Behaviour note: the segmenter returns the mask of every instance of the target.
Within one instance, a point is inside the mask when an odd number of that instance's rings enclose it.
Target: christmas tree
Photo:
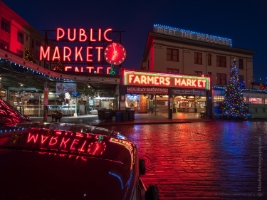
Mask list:
[[[53,70],[58,71],[63,71],[64,67],[60,60],[58,60],[58,62],[54,68],[53,69]]]
[[[25,55],[24,59],[29,61],[33,63],[35,63],[35,61],[34,57],[30,54],[30,51],[27,47],[25,50]]]
[[[242,119],[247,119],[249,114],[248,113],[248,108],[244,101],[243,96],[241,92],[241,85],[239,81],[239,77],[238,70],[236,64],[236,60],[234,59],[231,70],[230,71],[230,78],[228,82],[227,87],[225,90],[225,98],[223,102],[222,103],[222,110],[223,116],[224,116],[231,119],[237,119],[235,118]]]

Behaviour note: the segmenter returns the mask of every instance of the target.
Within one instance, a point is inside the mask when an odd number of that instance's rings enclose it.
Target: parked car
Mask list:
[[[153,185],[146,188],[141,179],[141,175],[145,173],[145,169],[144,160],[139,159],[136,145],[120,133],[112,130],[94,126],[82,124],[58,123],[32,122],[25,120],[22,115],[21,121],[17,120],[16,123],[2,123],[0,127],[0,169],[1,173],[0,186],[0,199],[18,199],[23,200],[27,199],[42,200],[83,200],[90,199],[105,200],[109,199],[120,200],[158,200],[158,194],[157,187]],[[12,116],[17,115],[16,110],[8,109]]]

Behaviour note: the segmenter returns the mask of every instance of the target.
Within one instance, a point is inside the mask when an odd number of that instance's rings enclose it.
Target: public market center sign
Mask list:
[[[40,46],[40,60],[44,60],[49,61],[56,62],[60,61],[64,63],[64,71],[82,72],[95,73],[100,73],[101,70],[103,70],[103,59],[107,63],[111,65],[118,65],[122,64],[125,60],[126,56],[126,50],[121,44],[113,42],[113,38],[109,36],[112,32],[112,28],[104,29],[95,29],[91,28],[87,30],[82,28],[77,29],[75,28],[69,28],[65,29],[61,28],[56,28],[56,42],[68,42],[68,46],[63,45],[61,46],[54,46],[50,45],[44,46]],[[108,67],[106,71],[107,75],[111,67]],[[93,66],[92,62],[98,64],[98,66]],[[74,63],[74,66],[70,64],[70,63]]]

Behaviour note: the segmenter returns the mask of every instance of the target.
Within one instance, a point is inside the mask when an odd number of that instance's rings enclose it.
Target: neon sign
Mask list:
[[[120,44],[113,42],[113,40],[110,36],[112,30],[111,28],[105,29],[99,29],[95,30],[91,28],[88,30],[81,28],[78,29],[74,28],[73,29],[67,28],[66,30],[62,28],[56,28],[56,41],[60,42],[63,41],[71,42],[71,46],[40,46],[40,52],[39,59],[42,60],[55,62],[58,61],[66,62],[87,63],[100,63],[100,66],[91,66],[87,64],[83,66],[79,65],[73,66],[68,65],[64,66],[64,71],[96,73],[105,73],[109,74],[111,67],[104,68],[102,62],[104,59],[108,63],[114,65],[118,65],[125,61],[126,55],[126,51],[124,47]],[[103,43],[108,43],[107,42],[112,44],[108,45],[103,46]],[[79,46],[74,45],[78,42]],[[89,43],[91,45],[86,45]]]
[[[98,141],[98,136],[92,136],[88,134],[84,136],[79,133],[75,133],[62,131],[58,131],[54,132],[57,134],[50,136],[45,130],[37,129],[39,128],[34,129],[34,127],[29,134],[28,132],[27,143],[27,144],[38,145],[40,145],[41,150],[42,149],[56,149],[54,150],[61,152],[59,151],[65,152],[72,151],[85,154],[96,155],[101,155],[105,152],[106,148],[106,144],[104,140]],[[42,130],[44,134],[39,134]],[[68,137],[73,135],[74,134],[76,135],[73,137]]]
[[[87,67],[79,66],[65,66],[64,69],[64,71],[80,72],[93,73],[102,73],[104,70],[105,69],[101,66],[96,67],[92,66],[85,66]],[[106,70],[106,74],[110,74],[109,73],[111,69],[111,67],[107,67]]]
[[[165,87],[186,88],[205,89],[209,90],[210,88],[210,78],[208,77],[187,76],[183,75],[178,75],[159,73],[155,73],[141,72],[124,70],[123,73],[124,80],[123,81],[123,85],[140,86],[150,86]]]
[[[116,43],[112,43],[112,44],[106,47],[105,52],[105,58],[108,63],[113,65],[117,65],[123,63],[126,57],[126,52],[125,48],[121,45]]]

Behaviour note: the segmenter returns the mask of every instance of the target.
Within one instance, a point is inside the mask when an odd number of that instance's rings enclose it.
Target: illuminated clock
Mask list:
[[[105,60],[110,64],[114,65],[118,65],[122,64],[125,60],[126,56],[126,51],[124,47],[121,44],[117,43],[113,43],[109,45],[105,48],[104,54]]]

